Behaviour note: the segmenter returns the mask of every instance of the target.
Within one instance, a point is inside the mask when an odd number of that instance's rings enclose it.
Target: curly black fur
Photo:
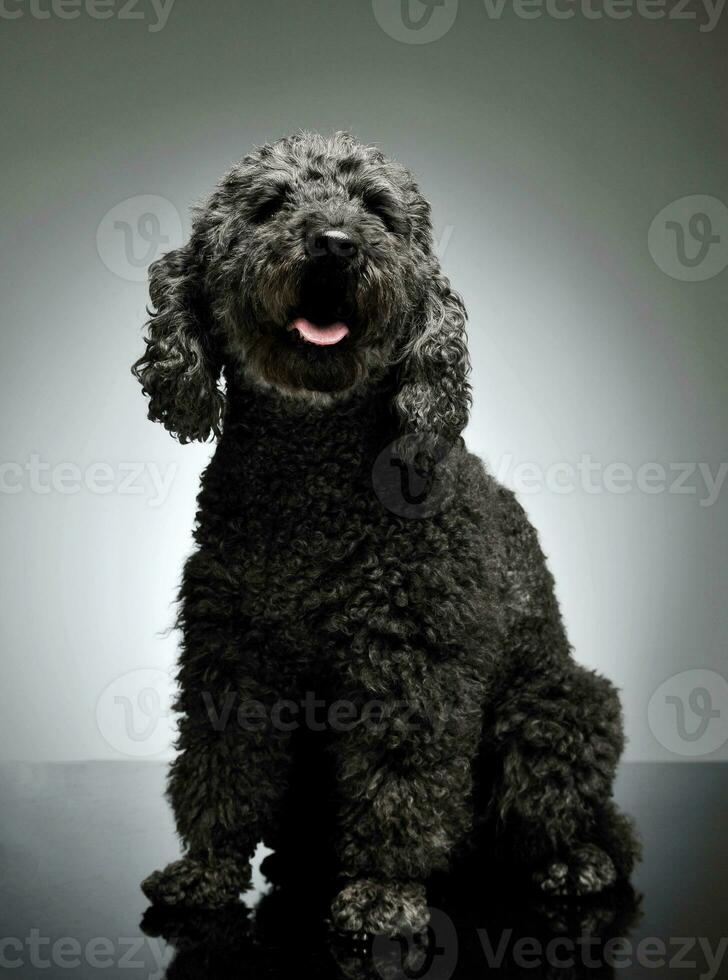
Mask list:
[[[195,216],[190,242],[152,265],[148,349],[133,369],[149,397],[149,414],[184,441],[220,437],[203,479],[193,553],[186,565],[181,589],[180,752],[171,769],[169,793],[187,856],[144,882],[145,893],[156,900],[208,907],[225,904],[247,881],[249,858],[261,838],[275,848],[294,825],[291,809],[305,801],[334,843],[340,890],[332,905],[333,923],[344,930],[393,933],[421,929],[427,915],[423,882],[460,856],[477,854],[485,843],[536,887],[555,894],[595,892],[630,873],[636,853],[633,830],[609,799],[623,740],[619,700],[611,683],[573,662],[539,541],[519,504],[466,450],[460,437],[470,406],[464,307],[441,272],[433,250],[429,208],[408,171],[344,133],[328,138],[302,133],[254,151],[230,172]],[[404,513],[390,502],[376,468],[384,449],[392,454],[385,472],[437,492],[437,506]],[[291,325],[300,316],[317,325],[345,322],[349,335],[330,347],[307,343]],[[300,709],[310,694],[319,700],[319,722]]]

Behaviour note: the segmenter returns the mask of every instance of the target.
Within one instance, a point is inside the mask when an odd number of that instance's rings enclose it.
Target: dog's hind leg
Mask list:
[[[638,850],[630,822],[618,812],[611,798],[614,775],[623,745],[621,713],[617,692],[608,681],[570,661],[558,675],[553,671],[525,678],[496,709],[493,727],[484,737],[495,751],[495,782],[491,804],[499,833],[497,845],[501,857],[527,873],[542,891],[560,895],[580,895],[598,892],[630,874]]]
[[[499,834],[499,850],[504,858],[525,870],[545,892],[564,894],[596,893],[630,872],[639,849],[630,822],[617,811],[611,799],[614,776],[624,743],[621,708],[617,691],[608,680],[574,662],[559,611],[553,583],[536,535],[520,505],[509,491],[500,490],[504,573],[505,647],[498,686],[487,707],[482,750],[488,754],[487,769],[494,779],[489,810]]]

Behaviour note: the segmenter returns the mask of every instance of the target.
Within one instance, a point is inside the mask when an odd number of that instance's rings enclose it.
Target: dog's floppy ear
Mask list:
[[[457,441],[468,420],[471,401],[471,389],[469,381],[470,364],[465,327],[467,315],[462,299],[451,288],[448,280],[436,265],[429,280],[427,294],[420,311],[415,317],[401,357],[399,383],[394,402],[401,424],[402,435],[413,433],[433,436],[451,444]]]
[[[149,289],[152,305],[147,325],[146,352],[131,368],[149,399],[148,417],[161,423],[183,443],[207,439],[211,434],[218,435],[225,399],[217,384],[222,366],[212,335],[212,317],[204,294],[202,249],[194,236],[188,244],[167,253],[151,265],[149,271]]]

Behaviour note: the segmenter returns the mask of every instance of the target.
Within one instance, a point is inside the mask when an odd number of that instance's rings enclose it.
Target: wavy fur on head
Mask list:
[[[149,399],[149,418],[160,421],[183,442],[219,434],[225,401],[218,382],[223,368],[295,396],[330,402],[373,383],[389,384],[403,432],[431,432],[453,441],[467,423],[470,400],[464,305],[441,272],[433,247],[430,208],[409,171],[342,132],[328,138],[303,133],[253,151],[223,177],[210,199],[195,211],[190,243],[165,255],[150,267],[151,314],[145,355],[133,367]],[[288,343],[288,323],[307,306],[352,321],[345,348],[324,352],[298,350]],[[356,243],[358,253],[347,269],[324,270],[310,245],[319,230],[329,227],[344,230]]]
[[[426,882],[457,861],[490,883],[486,855],[499,859],[518,888],[557,898],[605,891],[630,872],[637,850],[629,823],[609,799],[623,741],[619,699],[611,683],[573,662],[544,557],[524,511],[465,448],[461,434],[471,406],[464,306],[443,275],[432,245],[430,210],[409,171],[349,136],[299,134],[253,151],[228,173],[194,217],[190,242],[152,265],[147,350],[134,369],[150,399],[148,413],[185,441],[220,436],[198,497],[196,549],[186,563],[180,594],[179,753],[172,766],[168,789],[185,855],[143,883],[148,897],[166,905],[208,907],[231,903],[250,878],[249,860],[261,838],[275,850],[269,872],[304,850],[333,873],[338,893],[330,904],[332,924],[346,933],[422,931],[428,919]]]

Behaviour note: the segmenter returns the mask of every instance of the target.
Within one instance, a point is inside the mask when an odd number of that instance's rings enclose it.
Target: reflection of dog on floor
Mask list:
[[[474,889],[456,878],[450,880],[450,892],[434,892],[429,929],[411,937],[371,937],[365,942],[356,942],[322,928],[323,892],[312,882],[278,888],[262,897],[253,915],[241,904],[214,910],[149,907],[141,923],[146,935],[163,938],[175,949],[166,980],[224,980],[243,977],[287,980],[296,975],[318,980],[403,980],[413,977],[472,980],[488,977],[517,980],[527,976],[537,980],[583,980],[597,976],[603,980],[614,978],[615,940],[626,941],[641,917],[641,901],[628,885],[576,902],[550,899],[535,905],[524,904],[523,892],[510,892],[507,885],[492,878]]]
[[[342,133],[329,138],[302,133],[253,151],[228,173],[195,216],[190,241],[150,266],[151,313],[146,352],[133,368],[149,398],[149,414],[183,441],[219,437],[199,495],[196,550],[186,564],[181,590],[180,753],[172,767],[169,792],[186,856],[144,881],[145,894],[159,902],[212,908],[234,900],[249,880],[249,860],[259,839],[274,846],[281,822],[295,821],[292,786],[329,823],[335,846],[338,887],[331,918],[342,931],[394,933],[421,929],[428,919],[424,881],[474,841],[492,840],[517,875],[550,894],[593,894],[630,873],[636,849],[629,824],[610,801],[612,782],[623,741],[619,701],[612,684],[573,662],[535,530],[511,493],[498,485],[461,442],[470,404],[464,306],[442,273],[433,249],[429,207],[408,170]],[[311,692],[326,714],[323,723],[309,712]]]

